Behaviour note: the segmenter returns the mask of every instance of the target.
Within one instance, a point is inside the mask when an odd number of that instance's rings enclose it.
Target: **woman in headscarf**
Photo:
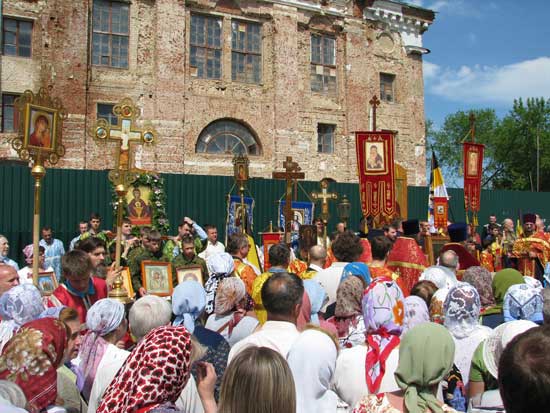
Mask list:
[[[495,305],[485,310],[481,317],[482,324],[491,328],[495,328],[496,327],[504,322],[503,311],[503,303],[505,294],[512,285],[520,284],[524,284],[524,280],[522,274],[518,271],[511,268],[507,268],[496,273],[493,279],[492,284],[493,295],[495,300]]]
[[[503,305],[503,313],[504,321],[507,322],[517,320],[528,320],[534,322],[539,325],[543,324],[543,310],[544,302],[540,290],[527,284],[518,284],[510,287],[505,295]]]
[[[25,257],[26,266],[18,271],[19,279],[20,284],[33,284],[33,274],[32,276],[33,268],[33,244],[28,244],[22,251]],[[45,249],[43,246],[39,246],[39,271],[45,271],[49,272],[54,270],[51,266],[46,268],[45,263]]]
[[[430,317],[430,321],[439,324],[444,324],[444,303],[449,291],[449,288],[439,288],[432,297],[431,302],[429,308]]]
[[[422,323],[430,321],[429,310],[423,298],[411,294],[408,298],[407,296],[404,301],[405,305],[405,317],[404,332],[405,332],[411,329],[415,326]]]
[[[86,324],[88,331],[81,344],[79,354],[80,363],[78,364],[77,385],[86,400],[89,400],[96,373],[100,369],[102,364],[107,364],[117,359],[127,357],[127,352],[118,348],[116,344],[119,340],[123,338],[127,331],[127,322],[125,318],[125,312],[124,305],[116,300],[107,298],[99,300],[91,306],[86,315]]]
[[[493,295],[492,284],[493,279],[490,272],[483,267],[475,266],[476,267],[471,267],[465,270],[462,281],[470,284],[475,287],[480,297],[481,311],[481,315],[489,308],[495,305],[495,300]]]
[[[356,345],[361,345],[365,343],[365,332],[366,330],[364,322],[361,302],[363,297],[363,293],[366,287],[362,279],[356,276],[349,276],[338,285],[335,312],[335,316],[329,320],[336,326],[338,333],[339,344],[341,348],[350,348]]]
[[[320,283],[312,279],[305,279],[303,282],[305,292],[309,299],[311,306],[310,322],[335,335],[337,335],[337,331],[334,325],[325,320],[320,313],[321,309],[326,303],[328,299],[327,293]]]
[[[296,390],[296,413],[307,413],[311,412],[322,413],[336,413],[338,397],[331,389],[332,379],[335,369],[338,352],[336,341],[326,333],[315,329],[308,329],[302,332],[291,348],[287,356],[287,360],[293,376]]]
[[[220,253],[208,257],[206,263],[208,271],[210,275],[204,286],[204,288],[206,295],[206,299],[205,310],[208,315],[214,313],[215,299],[218,286],[221,280],[232,276],[235,267],[234,265],[234,261],[231,255],[227,253]]]
[[[191,339],[191,335],[184,326],[163,326],[150,331],[134,349],[105,392],[101,403],[98,408],[97,413],[141,413],[161,411],[167,412],[174,411],[174,405],[189,379],[194,350]]]
[[[455,275],[449,268],[437,265],[426,268],[420,276],[419,280],[425,280],[432,281],[439,289],[444,288],[449,288],[456,284],[457,280]]]
[[[394,374],[398,361],[399,344],[404,322],[404,299],[403,294],[396,282],[385,279],[374,279],[365,292],[362,302],[362,309],[364,322],[366,329],[366,343],[343,350],[338,357],[334,380],[334,387],[340,398],[350,406],[354,406],[364,395],[396,391],[398,387],[395,381]]]
[[[0,323],[0,352],[21,326],[26,323],[38,318],[45,309],[40,291],[33,284],[23,284],[11,288],[0,297],[0,316],[2,321]]]
[[[470,368],[472,357],[479,343],[487,338],[491,333],[491,329],[479,324],[480,302],[479,294],[475,288],[469,284],[464,282],[460,282],[450,289],[444,304],[444,310],[445,314],[444,325],[452,335],[456,350],[455,352],[454,363],[460,371],[464,385],[468,387]]]
[[[27,410],[31,413],[38,413],[55,403],[57,395],[57,369],[63,362],[65,358],[65,352],[69,333],[67,328],[61,321],[51,318],[45,318],[32,321],[23,325],[12,339],[6,345],[0,358],[0,379],[5,379],[16,383],[23,391],[27,400]]]
[[[199,320],[205,309],[206,301],[206,294],[203,287],[196,281],[188,280],[178,285],[174,290],[172,297],[172,311],[176,317],[173,323],[174,326],[184,325],[189,332],[194,335],[201,345],[205,346],[207,350],[205,355],[202,361],[211,363],[214,367],[218,377],[216,382],[215,393],[216,400],[218,399],[219,391],[221,384],[221,380],[227,364],[230,347],[228,343],[221,334],[203,327],[200,323]],[[193,369],[193,375],[197,381],[197,376],[196,369]]]
[[[253,310],[253,306],[248,306],[248,301],[246,297],[246,291],[244,282],[240,278],[234,277],[230,277],[221,280],[218,286],[215,301],[214,313],[210,315],[204,327],[221,334],[228,342],[230,346],[251,334],[258,325],[258,321]]]

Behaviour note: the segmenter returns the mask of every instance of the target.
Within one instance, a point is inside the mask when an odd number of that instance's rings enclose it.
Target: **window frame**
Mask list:
[[[8,92],[1,94],[2,104],[1,113],[2,117],[1,130],[2,133],[16,133],[18,129],[19,117],[19,113],[15,107],[15,100],[22,95],[18,93],[12,93]],[[13,115],[11,120],[13,121],[13,130],[9,131],[5,131],[5,126],[6,116],[5,112],[6,106],[4,102],[4,97],[13,97],[13,101],[10,106],[13,110]]]
[[[131,4],[129,1],[121,0],[93,0],[92,7],[92,37],[90,46],[91,50],[91,56],[92,66],[122,70],[129,70],[130,66],[130,39],[131,29],[130,25],[131,19]],[[109,31],[94,30],[94,12],[96,5],[96,1],[101,2],[106,2],[110,3],[109,8]],[[112,26],[113,6],[115,3],[128,8],[128,12],[127,33],[112,32]],[[126,67],[112,65],[113,55],[113,37],[127,38],[127,53],[126,57],[127,63]],[[94,63],[94,39],[95,35],[109,35],[109,64],[102,64],[101,62],[102,56],[99,50],[98,63]]]
[[[201,130],[197,138],[195,146],[195,154],[210,156],[234,156],[235,152],[228,153],[224,152],[210,152],[207,150],[209,145],[220,136],[224,136],[225,135],[233,137],[239,141],[246,151],[246,155],[250,157],[259,157],[263,155],[263,148],[257,135],[253,129],[248,125],[238,120],[230,118],[220,118],[211,122]],[[234,131],[240,129],[245,131],[253,141],[256,149],[255,154],[248,149],[253,145],[247,145],[247,143],[244,135],[240,135]],[[204,146],[204,150],[199,150],[199,146]],[[220,130],[216,132],[216,128],[220,128]],[[227,126],[223,124],[227,122]],[[236,130],[230,130],[234,128]]]
[[[118,124],[118,118],[113,112],[112,114],[112,110],[116,104],[115,103],[107,102],[102,102],[98,101],[97,103],[96,101],[96,119],[104,119],[108,121],[111,126],[117,126]],[[106,117],[100,116],[99,105],[105,105],[112,106],[110,116],[109,114],[109,119],[104,118]]]
[[[214,80],[221,80],[223,77],[223,58],[224,44],[223,29],[224,21],[223,16],[204,14],[191,11],[189,15],[189,69],[197,69],[197,74],[192,74],[190,70],[190,76],[197,79]],[[204,30],[205,43],[203,45],[193,44],[191,35],[193,16],[198,16],[216,21],[220,23],[220,28],[219,47],[208,46],[208,27],[205,23]],[[220,51],[219,66],[220,66],[219,73],[219,77],[207,77],[208,51]],[[194,47],[205,50],[204,63],[204,72],[205,76],[202,77],[198,76],[198,67],[191,65],[191,49]]]
[[[263,85],[263,23],[259,22],[239,19],[231,19],[231,38],[230,42],[231,54],[231,81],[253,85]],[[246,39],[246,50],[238,49],[233,48],[233,23],[239,24],[243,24],[247,26],[245,33],[248,33],[248,26],[259,26],[259,51],[255,52],[248,50],[248,39]],[[259,57],[259,77],[258,81],[249,81],[241,79],[234,75],[233,69],[234,65],[233,53],[246,57],[250,55]],[[245,72],[240,72],[242,77]]]
[[[316,32],[310,32],[310,91],[316,93],[324,95],[335,96],[338,94],[337,57],[337,39],[336,35],[332,34]],[[333,49],[332,53],[333,59],[333,63],[326,63],[324,60],[325,52],[324,39],[329,39],[333,41]],[[313,75],[318,76],[317,67],[322,67],[323,71],[321,83],[321,90],[315,90],[313,87]],[[313,38],[315,37],[320,38],[320,61],[314,61],[313,44]],[[334,77],[334,89],[333,91],[328,88],[328,84],[324,81],[326,77]],[[334,70],[334,76],[329,75],[331,70]],[[324,73],[327,68],[328,70],[328,76]],[[328,89],[325,90],[325,85]]]
[[[335,154],[336,129],[336,124],[332,123],[328,123],[318,122],[317,125],[317,154]],[[331,128],[330,143],[330,151],[328,151],[324,148],[327,146],[324,139],[327,135],[327,131],[321,131],[322,126],[327,128],[327,129]]]
[[[391,73],[383,72],[379,72],[380,92],[380,101],[388,103],[396,103],[397,99],[395,93],[396,88],[395,85],[396,79],[396,75]],[[391,95],[392,99],[390,100],[387,99],[387,85],[391,85]],[[391,78],[391,83],[386,81]],[[387,77],[387,79],[383,80],[383,77]],[[384,91],[382,90],[384,85]]]
[[[18,57],[27,59],[31,59],[33,56],[33,43],[34,25],[34,21],[30,19],[27,19],[15,16],[6,15],[2,15],[2,47],[1,54],[4,56]],[[16,40],[15,46],[16,52],[15,54],[6,54],[5,51],[6,27],[5,20],[11,20],[15,21],[17,25],[15,34]],[[20,23],[29,23],[31,27],[30,30],[29,56],[23,56],[19,54],[19,50],[20,44],[19,39],[20,27]]]

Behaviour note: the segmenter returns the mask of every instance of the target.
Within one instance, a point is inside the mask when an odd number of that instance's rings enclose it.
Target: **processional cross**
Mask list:
[[[321,192],[315,192],[311,193],[312,198],[316,200],[321,200],[321,212],[320,217],[323,221],[324,227],[324,243],[326,248],[327,226],[329,218],[329,201],[338,199],[338,195],[336,193],[332,193],[328,192],[329,179],[325,178],[320,181]]]
[[[116,126],[112,125],[105,119],[98,119],[89,133],[98,141],[113,141],[118,143],[115,161],[115,168],[110,171],[108,177],[113,184],[118,197],[117,208],[117,217],[116,256],[115,263],[116,269],[120,267],[123,210],[125,197],[129,187],[139,176],[143,171],[134,167],[134,161],[131,150],[138,144],[152,145],[155,141],[157,133],[149,123],[142,128],[138,128],[135,122],[138,117],[139,110],[130,98],[125,98],[113,108],[113,112],[117,117],[118,121]],[[121,277],[117,277],[114,290],[109,295],[118,298],[125,298],[120,289],[122,282]]]
[[[380,104],[381,103],[379,99],[378,99],[376,95],[374,95],[369,102],[369,103],[372,107],[372,131],[376,131],[376,116],[377,108]]]
[[[291,156],[287,156],[285,161],[283,163],[283,168],[285,168],[285,172],[272,172],[272,178],[275,179],[286,180],[285,205],[284,211],[285,221],[285,242],[290,245],[291,241],[292,221],[293,219],[292,204],[293,184],[299,179],[305,179],[305,174],[301,170],[297,162],[293,161]]]

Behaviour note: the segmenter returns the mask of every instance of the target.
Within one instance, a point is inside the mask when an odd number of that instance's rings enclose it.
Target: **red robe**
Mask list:
[[[550,245],[544,233],[538,232],[528,237],[524,236],[517,239],[513,245],[512,256],[518,259],[518,271],[525,275],[541,279],[546,263],[550,261]],[[536,258],[530,258],[529,253],[536,253]]]
[[[91,277],[92,282],[96,293],[92,295],[85,295],[84,299],[70,292],[64,284],[59,285],[54,291],[49,301],[49,307],[54,307],[62,305],[73,308],[78,312],[80,321],[81,323],[85,323],[87,311],[95,302],[108,296],[107,285],[104,279],[95,277]]]
[[[372,262],[372,258],[371,247],[370,242],[365,238],[361,238],[361,242],[363,247],[363,252],[361,256],[359,257],[358,261],[361,262],[368,264]]]
[[[404,283],[402,278],[387,267],[377,267],[370,265],[368,265],[371,277],[371,281],[377,278],[383,278],[389,279],[397,283],[403,292],[406,298],[407,294],[406,295],[404,290],[406,287]]]
[[[421,274],[429,265],[425,255],[415,239],[407,237],[399,237],[394,244],[388,256],[387,267],[398,275],[401,280],[401,286],[405,295],[408,296],[410,291],[417,282]]]
[[[458,256],[459,260],[459,269],[461,273],[467,269],[474,266],[480,266],[480,262],[470,253],[466,249],[462,244],[453,242],[451,242],[444,245],[442,249],[440,250],[440,254],[446,251],[451,250],[455,252]]]

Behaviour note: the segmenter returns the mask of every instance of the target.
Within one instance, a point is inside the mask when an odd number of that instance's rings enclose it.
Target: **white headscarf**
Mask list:
[[[13,336],[16,331],[24,324],[38,318],[45,309],[43,303],[40,291],[33,284],[22,284],[11,288],[0,297],[0,316],[2,320],[0,324],[0,354],[5,345]]]
[[[215,298],[219,282],[223,279],[231,276],[234,270],[234,262],[233,258],[230,254],[223,252],[208,257],[206,261],[207,266],[210,276],[204,286],[204,289],[206,293],[206,303],[205,310],[207,314],[211,314],[214,310]]]
[[[297,404],[296,413],[335,413],[337,408],[338,397],[330,388],[335,369],[337,356],[337,349],[332,339],[325,333],[315,330],[305,330],[294,343],[289,352],[287,358],[295,383]]]
[[[453,272],[449,269],[445,267],[441,266],[432,266],[425,269],[418,280],[425,280],[433,282],[437,287],[438,289],[445,288],[450,288],[457,284],[457,279]]]
[[[457,285],[451,288],[444,302],[444,325],[455,338],[460,339],[470,335],[476,329],[479,324],[479,318],[481,307],[479,294],[475,288],[468,283],[460,282]]]
[[[206,301],[206,295],[203,287],[198,281],[188,280],[176,286],[172,295],[172,310],[176,318],[173,323],[174,326],[178,326],[183,324],[190,333],[193,333],[195,329],[195,322],[205,309]]]

